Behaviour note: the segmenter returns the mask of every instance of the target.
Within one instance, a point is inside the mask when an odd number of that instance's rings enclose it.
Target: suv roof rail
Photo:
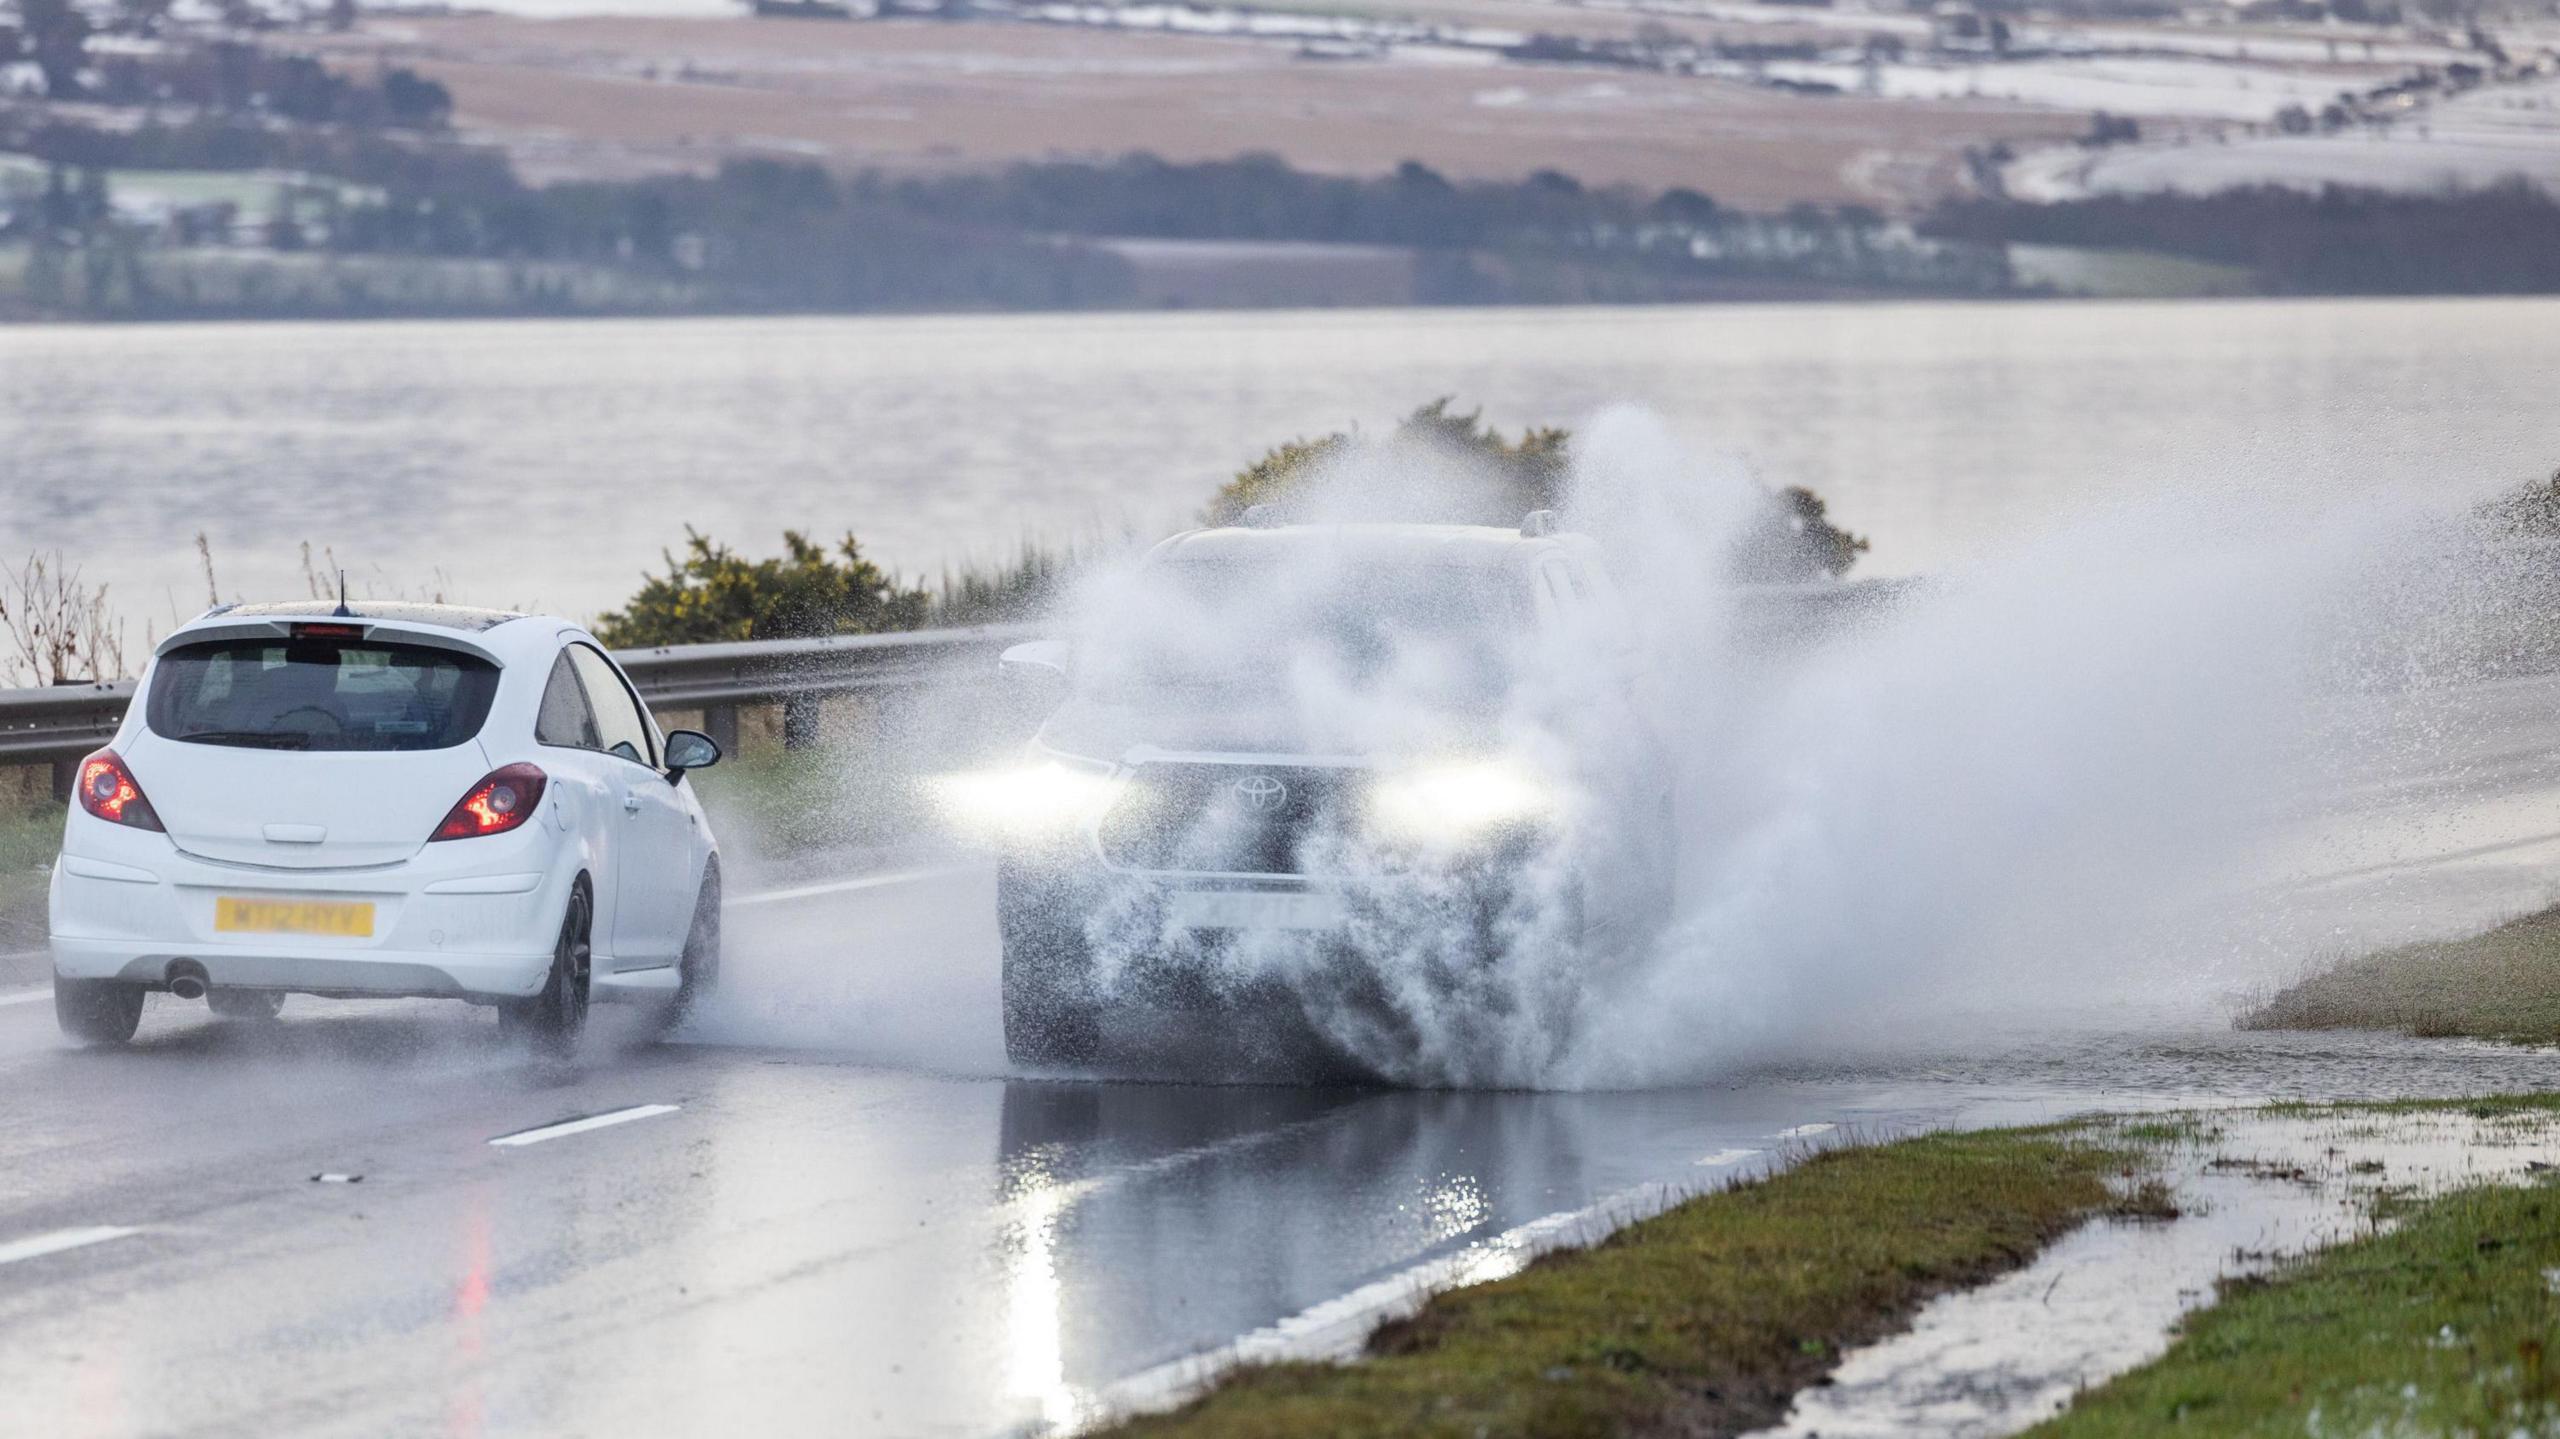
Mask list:
[[[1551,509],[1538,509],[1530,512],[1524,516],[1520,526],[1520,534],[1526,538],[1545,538],[1557,532],[1557,513]]]

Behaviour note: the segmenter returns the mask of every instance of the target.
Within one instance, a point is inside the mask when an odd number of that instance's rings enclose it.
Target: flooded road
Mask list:
[[[2560,1055],[2362,1036],[2093,1035],[2002,1072],[1996,1058],[1883,1065],[1825,1076],[1746,1076],[1713,1088],[1610,1094],[1396,1093],[934,1077],[799,1053],[679,1046],[601,1053],[564,1072],[519,1062],[486,1024],[435,1006],[336,1006],[263,1034],[155,1014],[134,1052],[98,1056],[59,1049],[44,1005],[0,1007],[2,1244],[102,1227],[130,1232],[0,1266],[0,1384],[29,1433],[663,1432],[709,1428],[972,1434],[1081,1419],[1108,1387],[1538,1220],[1656,1184],[1705,1185],[1826,1141],[2200,1098],[2451,1094],[2560,1084]],[[502,1147],[490,1141],[654,1106],[646,1116]]]
[[[1763,1170],[1820,1143],[2089,1112],[2256,1099],[2445,1096],[2560,1086],[2560,1052],[2382,1036],[2238,1034],[2227,1023],[2248,982],[2324,951],[2423,930],[2456,930],[2547,900],[2555,861],[2552,682],[2519,680],[2471,697],[2489,724],[2324,808],[2249,886],[2283,885],[2302,923],[2293,948],[2174,992],[1894,1037],[1845,1033],[1837,1047],[1684,1087],[1597,1093],[1412,1092],[1193,1086],[1007,1073],[997,1033],[989,874],[966,863],[742,894],[731,910],[732,993],[686,1043],[651,1044],[633,1014],[608,1014],[574,1065],[534,1064],[501,1043],[487,1015],[445,1005],[294,1002],[276,1028],[213,1025],[199,1007],[155,997],[132,1050],[99,1055],[65,1048],[40,989],[0,996],[0,1382],[10,1431],[64,1435],[792,1431],[978,1435],[1070,1425],[1192,1356],[1358,1321],[1365,1299],[1443,1280],[1570,1217]]]

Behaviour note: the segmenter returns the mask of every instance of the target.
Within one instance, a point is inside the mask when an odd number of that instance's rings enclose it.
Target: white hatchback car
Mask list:
[[[716,842],[685,774],[720,757],[710,738],[682,729],[663,737],[627,678],[589,633],[564,620],[446,606],[324,603],[221,606],[162,641],[110,746],[82,761],[50,892],[50,936],[58,1020],[72,1038],[99,1045],[130,1040],[149,990],[208,1000],[217,1015],[272,1019],[289,992],[345,997],[442,996],[497,1006],[504,1025],[554,1049],[575,1044],[592,995],[663,999],[680,1011],[717,979],[721,879]]]

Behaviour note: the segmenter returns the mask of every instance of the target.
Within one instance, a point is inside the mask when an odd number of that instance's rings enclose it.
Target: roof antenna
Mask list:
[[[340,568],[338,572],[338,602],[332,617],[343,618],[353,618],[354,614],[347,604],[345,569]]]

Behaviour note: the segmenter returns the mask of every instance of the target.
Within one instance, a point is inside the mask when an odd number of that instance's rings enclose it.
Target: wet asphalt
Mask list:
[[[605,1011],[577,1060],[540,1062],[503,1043],[487,1012],[434,1003],[350,1004],[297,998],[275,1026],[212,1022],[202,1008],[155,995],[137,1044],[122,1052],[78,1052],[59,1040],[42,990],[0,988],[0,1435],[991,1434],[1080,1422],[1138,1377],[1563,1212],[1610,1205],[1654,1185],[1704,1186],[1840,1138],[2214,1098],[2462,1093],[2560,1085],[2556,1053],[2356,1035],[2244,1035],[2200,1009],[2047,1030],[2021,1019],[2011,1043],[1736,1075],[1712,1086],[1605,1094],[1407,1092],[1204,1086],[1008,1074],[996,1039],[991,881],[983,866],[957,865],[770,887],[732,909],[730,995],[700,1026],[663,1043],[637,1011]],[[2289,882],[2378,933],[2416,911],[2489,915],[2547,899],[2560,856],[2548,682],[2484,688],[2480,734],[2373,782],[2353,823],[2306,847]]]

